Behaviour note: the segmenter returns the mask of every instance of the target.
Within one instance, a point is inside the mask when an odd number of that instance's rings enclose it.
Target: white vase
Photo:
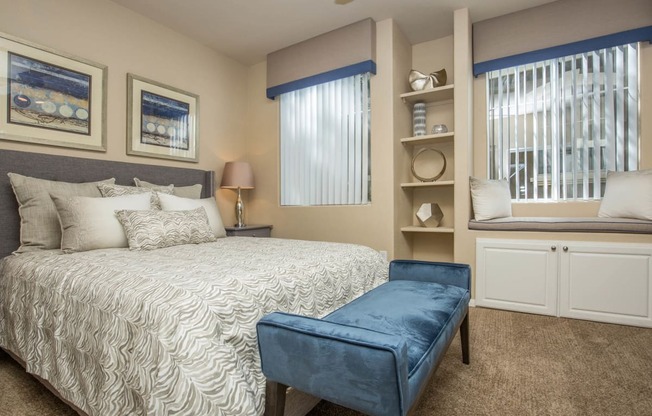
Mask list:
[[[425,103],[421,102],[416,102],[413,107],[413,136],[426,135],[426,107]]]

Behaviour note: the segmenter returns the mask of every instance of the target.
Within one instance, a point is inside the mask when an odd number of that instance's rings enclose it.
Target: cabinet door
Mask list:
[[[557,315],[557,270],[558,264],[557,243],[551,242],[528,240],[476,239],[476,305],[516,311],[550,315]]]
[[[652,246],[631,244],[567,242],[560,251],[560,316],[606,322],[640,326],[652,327]]]

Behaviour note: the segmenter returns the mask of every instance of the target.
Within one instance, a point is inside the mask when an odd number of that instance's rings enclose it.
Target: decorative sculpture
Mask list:
[[[444,173],[447,166],[446,158],[443,152],[437,149],[430,147],[426,147],[421,149],[416,153],[412,159],[411,166],[411,170],[414,177],[423,182],[433,182],[442,177]],[[415,168],[415,162],[419,156],[423,154],[428,151],[433,152],[437,154],[442,158],[443,162],[442,168],[438,173],[431,177],[426,177],[418,174]]]
[[[442,134],[448,132],[448,129],[446,125],[444,124],[434,124],[431,131],[432,134]]]
[[[416,216],[421,226],[426,227],[439,227],[443,218],[443,213],[437,203],[423,203],[420,207],[416,214]]]
[[[426,104],[422,102],[416,102],[413,107],[413,136],[426,135],[427,131],[426,122]]]
[[[447,81],[447,74],[445,69],[441,69],[441,70],[433,72],[428,75],[422,73],[416,70],[411,70],[408,77],[409,82],[411,87],[413,91],[417,91],[434,88],[445,85]]]

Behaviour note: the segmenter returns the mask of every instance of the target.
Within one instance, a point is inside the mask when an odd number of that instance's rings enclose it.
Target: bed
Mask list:
[[[1,150],[0,155],[0,271],[0,346],[21,362],[27,370],[45,382],[80,412],[91,415],[140,414],[145,415],[259,415],[264,411],[264,378],[260,370],[254,324],[266,313],[277,310],[321,317],[388,279],[385,258],[373,249],[357,245],[264,238],[230,237],[203,244],[181,245],[140,252],[119,247],[64,254],[59,250],[46,250],[10,255],[18,246],[20,221],[16,200],[6,176],[7,171],[47,179],[71,182],[89,182],[115,176],[117,184],[132,185],[134,176],[153,183],[181,186],[202,183],[204,197],[212,196],[214,187],[213,172],[208,171],[66,157]]]

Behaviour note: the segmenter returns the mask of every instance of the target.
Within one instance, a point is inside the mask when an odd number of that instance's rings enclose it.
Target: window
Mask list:
[[[639,134],[638,93],[638,45],[634,43],[626,45],[494,71],[487,74],[488,142],[488,176],[494,179],[509,178],[513,199],[531,201],[541,200],[547,201],[600,199],[603,195],[607,171],[626,171],[638,169],[638,138]]]
[[[343,205],[366,204],[370,202],[370,73],[365,73],[282,94],[280,99],[281,206]]]

